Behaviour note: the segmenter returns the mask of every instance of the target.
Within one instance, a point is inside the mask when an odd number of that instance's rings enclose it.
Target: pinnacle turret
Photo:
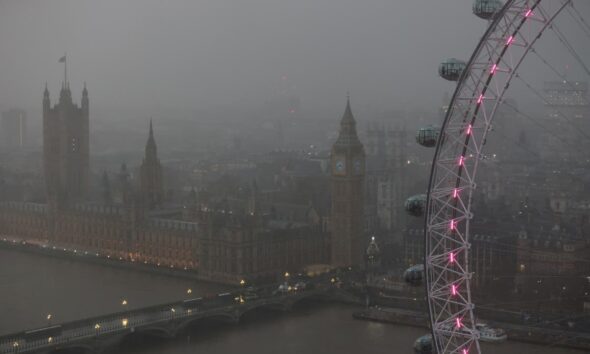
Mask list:
[[[337,140],[335,145],[344,146],[354,146],[361,145],[360,141],[357,134],[356,127],[356,122],[352,113],[350,102],[350,98],[348,96],[345,111],[341,120],[340,127],[340,132]]]
[[[157,148],[154,136],[152,120],[150,118],[149,134],[145,150],[145,156],[142,164],[140,168],[140,188],[143,200],[146,206],[150,209],[160,206],[164,198],[162,173],[162,169],[157,154]]]
[[[145,160],[153,161],[157,160],[157,147],[154,136],[153,128],[152,119],[150,119],[149,130],[148,140],[147,141],[145,151]]]

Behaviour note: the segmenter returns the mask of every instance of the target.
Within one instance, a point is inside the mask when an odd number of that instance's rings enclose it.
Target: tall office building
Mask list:
[[[21,148],[25,146],[27,134],[26,114],[23,110],[17,109],[12,109],[2,113],[0,124],[0,147],[11,149],[16,148]]]

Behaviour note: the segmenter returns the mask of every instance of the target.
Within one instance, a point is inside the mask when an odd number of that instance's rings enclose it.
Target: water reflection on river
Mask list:
[[[0,250],[0,292],[1,296],[0,317],[0,334],[47,324],[46,315],[52,313],[52,321],[57,322],[68,321],[122,310],[122,299],[127,299],[127,308],[133,308],[178,300],[186,296],[187,289],[192,288],[192,296],[213,292],[218,292],[227,287],[208,283],[206,284],[187,279],[176,278],[129,270],[11,251]]]
[[[157,354],[220,353],[265,354],[325,354],[392,353],[411,354],[414,339],[425,333],[423,329],[355,320],[350,316],[355,307],[335,304],[302,303],[289,313],[255,311],[245,315],[239,325],[221,324],[209,322],[200,323],[178,337],[170,340],[136,337],[130,337],[119,347],[110,352],[116,354],[136,353]],[[128,299],[129,308],[177,300],[186,296],[186,289],[191,288],[193,292],[190,296],[221,291],[225,288],[219,285],[198,283],[193,281],[64,260],[8,251],[0,250],[0,292],[2,296],[0,311],[0,334],[46,324],[45,314],[52,313],[55,322],[64,321],[120,310],[122,298]],[[583,352],[559,348],[538,346],[510,342],[484,346],[485,353],[526,354],[578,354]]]

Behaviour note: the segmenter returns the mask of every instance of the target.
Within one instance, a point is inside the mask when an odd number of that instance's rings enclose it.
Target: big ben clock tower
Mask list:
[[[357,135],[356,128],[356,123],[351,111],[349,98],[341,121],[339,135],[332,148],[331,155],[331,197],[332,201],[331,212],[331,264],[338,267],[362,265],[366,246],[364,240],[364,191],[365,157],[364,148]]]

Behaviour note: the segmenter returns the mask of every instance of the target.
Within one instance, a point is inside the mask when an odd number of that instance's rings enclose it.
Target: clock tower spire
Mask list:
[[[340,123],[340,130],[339,135],[332,148],[331,155],[331,198],[332,202],[331,217],[331,262],[333,266],[341,267],[348,266],[357,266],[362,264],[366,245],[364,231],[364,192],[365,158],[364,148],[357,135],[356,124],[350,105],[350,99],[347,98],[346,108]]]

